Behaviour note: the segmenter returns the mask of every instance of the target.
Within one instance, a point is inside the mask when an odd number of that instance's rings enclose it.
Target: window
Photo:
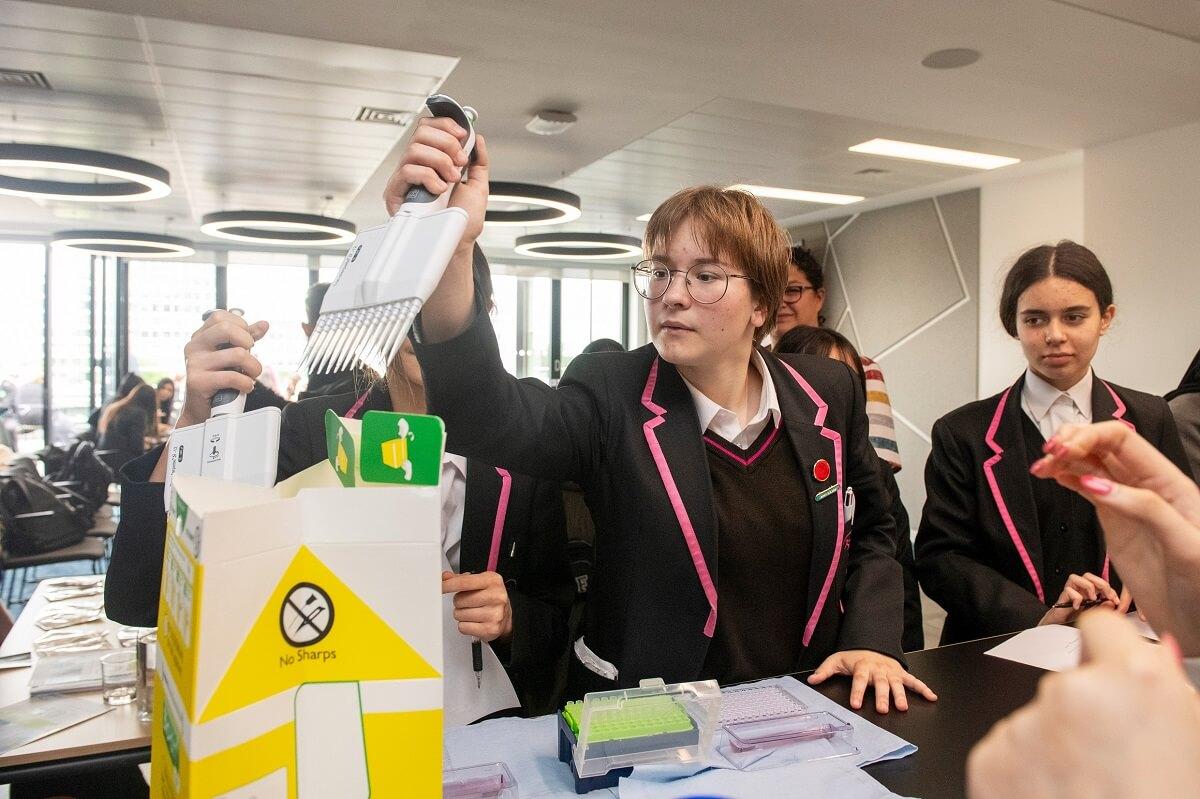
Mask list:
[[[493,273],[493,280],[495,308],[492,315],[502,359],[507,370],[518,377],[534,377],[549,382],[551,378],[552,290],[553,279],[543,276],[520,276]]]
[[[292,253],[281,254],[263,253],[230,253],[230,261],[227,271],[227,295],[229,308],[241,308],[247,321],[267,320],[270,325],[269,333],[254,347],[254,353],[263,366],[262,383],[285,398],[295,398],[301,377],[296,370],[307,341],[301,325],[306,321],[305,298],[310,283],[306,256]]]
[[[517,306],[518,278],[509,275],[495,274],[493,278],[493,293],[495,307],[492,314],[492,322],[496,333],[499,351],[505,368],[509,373],[517,375]]]
[[[93,298],[93,272],[91,255],[75,250],[54,248],[51,252],[51,406],[53,410],[52,440],[59,443],[67,442],[85,429],[93,404],[92,346]]]
[[[625,298],[624,283],[618,279],[593,279],[568,277],[561,280],[561,347],[562,367],[564,371],[571,359],[579,354],[588,343],[600,338],[608,338],[622,344],[624,338],[622,329]]]
[[[3,321],[0,325],[5,339],[3,360],[0,364],[0,441],[22,452],[35,451],[43,446],[44,333],[45,249],[43,245],[32,243],[0,243],[0,267],[8,277],[5,286]]]
[[[319,256],[318,282],[328,283],[332,283],[336,278],[341,265],[344,258],[344,254],[336,255],[323,255]]]
[[[138,374],[152,387],[164,376],[176,381],[176,401],[182,400],[184,385],[184,348],[194,332],[201,324],[203,314],[215,306],[215,267],[210,263],[167,261],[130,261],[128,265],[129,370]],[[105,398],[111,398],[112,390],[106,390]]]

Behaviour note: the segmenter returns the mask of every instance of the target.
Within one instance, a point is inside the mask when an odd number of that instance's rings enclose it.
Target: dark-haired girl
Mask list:
[[[145,451],[146,438],[156,435],[157,429],[156,421],[157,403],[155,389],[142,382],[125,399],[113,404],[115,409],[106,425],[100,441],[100,450],[105,452],[104,458],[114,469],[118,469],[126,463],[142,455]]]
[[[1029,366],[1013,386],[995,396],[968,404],[946,415],[933,426],[932,451],[926,466],[927,497],[916,543],[917,570],[925,592],[948,612],[942,644],[1015,631],[1042,624],[1070,622],[1089,600],[1124,609],[1129,600],[1119,596],[1120,581],[1110,565],[1093,506],[1053,481],[1031,478],[1030,467],[1054,441],[1061,425],[1117,419],[1133,427],[1185,471],[1188,467],[1172,416],[1163,399],[1106,382],[1094,374],[1090,364],[1115,315],[1112,286],[1102,264],[1088,248],[1068,240],[1027,250],[1007,273],[1000,302],[1000,317],[1006,331],[1020,343]]]

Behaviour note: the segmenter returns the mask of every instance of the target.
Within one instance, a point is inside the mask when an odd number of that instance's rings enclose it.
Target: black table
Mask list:
[[[903,759],[866,766],[865,771],[893,792],[903,796],[929,798],[965,796],[965,764],[971,748],[1002,718],[1034,698],[1038,681],[1047,671],[983,654],[1011,635],[1004,635],[906,654],[911,671],[928,684],[940,699],[933,704],[908,692],[910,709],[904,713],[893,710],[884,716],[874,710],[873,693],[869,691],[863,709],[854,713],[918,746],[918,753]],[[815,687],[820,693],[848,708],[850,681],[842,677]],[[803,681],[807,675],[794,675]]]

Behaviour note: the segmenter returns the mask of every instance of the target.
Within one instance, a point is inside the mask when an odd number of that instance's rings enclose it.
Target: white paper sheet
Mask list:
[[[1146,622],[1141,620],[1136,612],[1127,614],[1127,619],[1133,624],[1136,631],[1139,635],[1154,641],[1159,641],[1160,637],[1150,625]]]
[[[471,647],[472,639],[460,633],[453,615],[453,595],[443,595],[442,602],[444,684],[444,722],[446,727],[462,726],[501,710],[521,707],[508,675],[489,645],[483,644],[483,668],[481,684],[477,684],[473,666]],[[443,569],[450,570],[449,564],[443,555]]]
[[[810,799],[814,797],[836,797],[840,799],[883,799],[897,796],[857,767],[835,760],[786,765],[767,771],[747,772],[717,769],[709,770],[688,778],[662,783],[647,782],[621,778],[619,785],[619,799],[676,799],[680,797],[718,796],[722,799],[759,799],[766,796],[775,799]]]
[[[1059,625],[1045,625],[1026,630],[987,651],[989,655],[1051,671],[1065,671],[1076,667],[1080,663],[1082,648],[1081,633],[1075,628]]]

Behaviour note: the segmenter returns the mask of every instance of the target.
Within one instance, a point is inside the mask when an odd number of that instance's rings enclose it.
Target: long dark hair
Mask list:
[[[131,372],[124,375],[118,385],[114,401],[125,398],[136,388],[141,385],[145,384],[143,379],[140,375]]]
[[[999,304],[999,317],[1006,331],[1011,337],[1017,338],[1016,314],[1019,297],[1032,285],[1046,278],[1055,276],[1074,281],[1092,291],[1097,300],[1101,314],[1113,303],[1113,291],[1110,279],[1098,258],[1090,249],[1073,241],[1064,239],[1054,245],[1042,245],[1029,249],[1018,258],[1006,275]]]
[[[157,416],[158,404],[155,389],[147,384],[143,383],[135,388],[124,405],[116,414],[110,422],[110,427],[118,417],[131,413],[139,413],[143,415],[145,420],[145,428],[147,435],[152,435],[157,432]]]
[[[807,326],[798,326],[785,333],[774,345],[771,350],[776,353],[796,353],[816,355],[823,357],[830,357],[834,348],[841,354],[849,357],[865,391],[866,379],[861,357],[852,343],[841,333],[827,328]]]

